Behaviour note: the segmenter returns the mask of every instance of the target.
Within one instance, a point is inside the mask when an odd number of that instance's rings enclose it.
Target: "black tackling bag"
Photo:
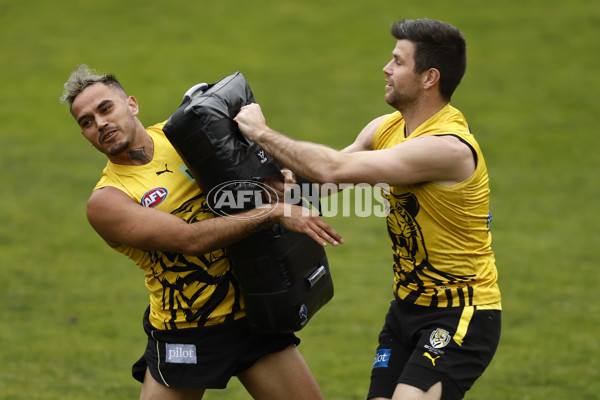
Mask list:
[[[252,92],[242,74],[238,72],[212,84],[201,83],[191,88],[185,93],[183,102],[170,118],[162,130],[184,161],[206,197],[208,205],[216,216],[231,215],[259,206],[273,194],[264,183],[268,177],[284,180],[280,170],[273,160],[260,146],[244,137],[233,120],[242,106],[255,102]],[[278,223],[270,228],[233,244],[227,248],[232,265],[242,287],[246,311],[251,328],[257,332],[270,333],[294,332],[302,329],[315,313],[333,297],[333,286],[327,257],[323,248],[307,235],[286,230]]]

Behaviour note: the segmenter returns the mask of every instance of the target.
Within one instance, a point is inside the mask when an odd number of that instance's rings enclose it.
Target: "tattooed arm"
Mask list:
[[[141,206],[120,190],[110,186],[94,191],[88,202],[87,212],[88,220],[101,237],[113,248],[122,244],[146,250],[161,250],[196,255],[225,247],[275,223],[279,223],[287,229],[307,234],[324,247],[328,241],[333,245],[343,242],[339,234],[319,217],[316,213],[301,207],[281,204],[264,206],[270,208],[268,214],[263,207],[251,210],[233,217],[217,217],[190,224],[174,215],[158,210]]]

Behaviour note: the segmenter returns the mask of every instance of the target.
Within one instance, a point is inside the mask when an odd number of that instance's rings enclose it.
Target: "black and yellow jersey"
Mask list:
[[[150,292],[150,322],[158,329],[177,329],[220,324],[229,320],[241,318],[245,315],[239,284],[232,271],[225,250],[216,250],[201,256],[196,256],[158,251],[146,251],[122,245],[115,249],[124,254],[134,261],[145,273],[145,283]],[[124,192],[143,207],[152,207],[174,215],[184,220],[188,223],[192,223],[213,217],[204,197],[184,163],[162,131],[165,122],[146,128],[154,143],[154,153],[152,161],[142,166],[117,165],[109,161],[104,169],[101,177],[94,190],[108,186],[114,187]]]
[[[466,180],[451,186],[443,186],[432,183],[424,183],[391,187],[383,193],[390,205],[390,212],[387,218],[387,227],[394,254],[395,292],[400,299],[419,305],[432,307],[484,306],[500,309],[500,292],[497,283],[497,273],[494,254],[491,247],[489,189],[487,169],[480,147],[469,130],[466,120],[459,110],[447,105],[413,132],[407,139],[404,134],[406,125],[400,112],[393,112],[383,120],[375,133],[372,144],[375,150],[393,147],[407,140],[426,135],[453,135],[468,145],[474,154],[476,165],[475,173]]]

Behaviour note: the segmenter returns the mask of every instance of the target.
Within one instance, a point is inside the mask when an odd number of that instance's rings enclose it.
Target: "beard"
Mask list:
[[[420,80],[416,74],[415,76],[401,77],[397,79],[391,79],[391,81],[386,89],[385,99],[388,104],[399,111],[410,107],[419,101],[421,95]]]
[[[394,89],[390,93],[385,96],[386,101],[389,105],[398,110],[401,110],[405,108],[409,105],[413,103],[417,100],[418,96],[400,92]]]
[[[128,150],[131,144],[128,140],[115,144],[115,146],[110,148],[107,152],[112,156],[116,156],[121,154]]]
[[[110,146],[105,153],[111,156],[117,156],[129,150],[132,143],[134,139],[135,125],[135,121],[133,115],[132,117],[123,124],[117,125],[113,125],[107,128],[105,128],[110,130],[115,129],[118,135],[115,142],[110,144]]]

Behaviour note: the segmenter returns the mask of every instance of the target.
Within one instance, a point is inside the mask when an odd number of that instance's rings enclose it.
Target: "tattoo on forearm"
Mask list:
[[[128,155],[131,160],[138,160],[146,163],[151,161],[150,157],[145,153],[144,148],[145,147],[140,147],[142,148],[134,149],[128,152]]]

